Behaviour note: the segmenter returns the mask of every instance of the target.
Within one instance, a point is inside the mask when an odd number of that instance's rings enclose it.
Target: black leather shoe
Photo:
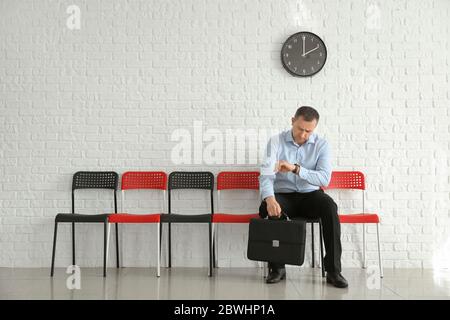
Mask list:
[[[327,272],[326,278],[327,282],[338,288],[344,288],[348,287],[348,283],[346,279],[338,272]]]
[[[286,272],[285,268],[273,268],[272,270],[271,268],[269,274],[266,279],[266,283],[277,283],[286,278]]]

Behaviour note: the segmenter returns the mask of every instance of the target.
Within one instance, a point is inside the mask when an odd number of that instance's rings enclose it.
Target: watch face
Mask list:
[[[283,45],[281,52],[281,59],[284,67],[291,75],[302,77],[312,76],[321,70],[326,62],[327,52],[325,45],[321,38],[314,34],[309,32],[300,32],[290,36]]]

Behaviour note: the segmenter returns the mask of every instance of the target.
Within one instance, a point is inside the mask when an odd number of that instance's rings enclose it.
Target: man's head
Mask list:
[[[307,106],[303,106],[298,108],[292,120],[292,134],[294,139],[296,143],[301,144],[305,143],[313,132],[316,127],[319,120],[319,114],[314,108]]]

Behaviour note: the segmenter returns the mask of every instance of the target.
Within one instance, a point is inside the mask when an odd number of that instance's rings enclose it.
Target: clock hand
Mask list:
[[[302,56],[306,55],[305,54],[305,36],[302,36],[303,47]]]
[[[319,47],[319,46],[318,44],[315,48],[301,55],[304,56],[305,56],[310,53],[318,49]]]

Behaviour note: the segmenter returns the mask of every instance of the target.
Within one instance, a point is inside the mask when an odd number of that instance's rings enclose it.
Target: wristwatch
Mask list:
[[[294,164],[295,168],[291,171],[293,172],[291,173],[298,174],[300,167],[300,165],[298,164]]]

